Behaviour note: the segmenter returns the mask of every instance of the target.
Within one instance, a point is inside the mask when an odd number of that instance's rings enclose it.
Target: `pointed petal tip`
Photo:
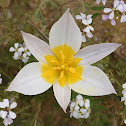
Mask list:
[[[67,11],[68,13],[70,10],[70,8],[68,8]]]
[[[5,91],[11,91],[8,87]]]
[[[117,94],[116,90],[115,92],[114,90],[113,94]]]
[[[121,46],[123,44],[120,44],[116,43],[117,47],[117,48]]]
[[[24,33],[21,29],[21,33],[23,34]]]
[[[66,110],[67,109],[63,109],[64,112],[67,113]]]

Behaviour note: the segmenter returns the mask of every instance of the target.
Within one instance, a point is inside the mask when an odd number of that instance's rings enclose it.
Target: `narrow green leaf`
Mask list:
[[[39,31],[28,19],[27,21],[32,27],[33,25],[33,27],[40,35],[42,39],[48,43],[49,43],[49,42],[48,38]]]
[[[95,6],[91,8],[91,9],[95,11],[99,11],[104,9],[104,6]]]
[[[95,18],[101,14],[97,13],[94,13],[92,17],[93,18]]]

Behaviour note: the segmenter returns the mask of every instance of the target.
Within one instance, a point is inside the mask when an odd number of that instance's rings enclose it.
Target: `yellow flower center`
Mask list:
[[[117,9],[113,8],[112,7],[112,11],[115,11]]]
[[[69,46],[68,47],[65,43],[65,45],[58,46],[52,49],[52,50],[55,55],[55,56],[50,55],[46,55],[45,58],[47,62],[47,64],[43,63],[41,69],[41,75],[44,79],[46,81],[49,83],[54,84],[55,80],[57,80],[61,87],[65,87],[63,86],[65,85],[67,81],[69,83],[67,84],[72,84],[77,82],[78,81],[82,79],[81,77],[82,71],[83,69],[81,65],[79,67],[78,64],[81,60],[81,58],[74,58],[73,56],[75,53],[73,49]]]
[[[87,24],[87,28],[88,27],[91,25]]]

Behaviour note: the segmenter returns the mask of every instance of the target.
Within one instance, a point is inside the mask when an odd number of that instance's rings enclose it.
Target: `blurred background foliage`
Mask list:
[[[123,121],[126,117],[126,107],[119,101],[122,96],[122,84],[126,82],[126,23],[122,24],[118,22],[116,26],[112,26],[109,21],[104,21],[100,18],[103,11],[104,6],[101,4],[97,5],[95,0],[4,0],[0,0],[0,73],[2,74],[3,82],[0,86],[0,102],[4,98],[12,99],[13,97],[17,101],[18,105],[15,111],[17,113],[17,117],[12,125],[13,126],[61,126],[116,126],[120,126],[124,125]],[[74,17],[81,12],[88,14],[93,14],[93,27],[96,29],[93,33],[94,37],[92,39],[88,39],[87,42],[82,44],[82,47],[93,44],[100,43],[110,42],[111,43],[119,43],[123,45],[119,49],[109,56],[94,64],[103,70],[107,74],[116,90],[118,94],[100,97],[92,97],[84,96],[85,98],[89,98],[91,101],[91,113],[89,119],[78,119],[70,118],[69,113],[69,106],[66,115],[56,101],[53,94],[52,88],[42,94],[35,96],[27,96],[13,92],[10,93],[5,91],[9,84],[18,72],[25,64],[18,60],[16,61],[12,59],[13,54],[9,52],[9,48],[13,46],[15,42],[23,43],[23,39],[20,32],[21,30],[32,34],[40,38],[41,38],[40,34],[26,21],[28,20],[37,27],[42,34],[48,38],[50,28],[61,16],[65,12],[68,7]],[[31,56],[28,63],[35,61],[38,61],[32,56]],[[71,100],[74,99],[77,94],[78,93],[72,92]],[[82,25],[76,20],[76,21],[81,29]],[[3,126],[1,118],[0,126]]]

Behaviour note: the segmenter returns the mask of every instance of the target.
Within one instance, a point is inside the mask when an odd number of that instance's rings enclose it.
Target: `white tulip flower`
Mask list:
[[[28,33],[22,32],[25,43],[30,51],[35,57],[39,62],[35,62],[28,64],[23,68],[19,72],[10,85],[6,91],[15,91],[21,93],[25,95],[36,95],[44,92],[53,86],[54,95],[57,101],[64,111],[65,113],[69,104],[71,96],[71,89],[81,94],[92,96],[98,96],[107,95],[112,93],[116,94],[116,92],[110,81],[105,73],[100,69],[96,67],[91,65],[92,64],[100,60],[110,54],[118,48],[121,44],[113,43],[107,43],[97,44],[85,47],[82,49],[80,49],[82,42],[82,35],[80,30],[68,9],[63,15],[52,27],[50,31],[49,38],[49,45],[42,40]]]

